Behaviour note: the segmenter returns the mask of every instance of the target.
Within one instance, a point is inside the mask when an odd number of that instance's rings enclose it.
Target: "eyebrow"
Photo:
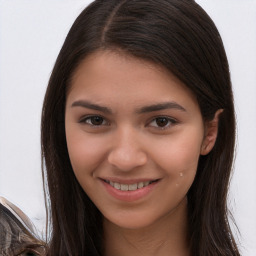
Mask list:
[[[186,112],[186,109],[177,103],[172,101],[173,102],[167,102],[159,103],[142,107],[137,109],[135,112],[138,114],[140,114],[158,111],[168,109],[176,109],[181,111]],[[112,114],[112,110],[110,108],[103,106],[98,105],[86,100],[79,100],[72,103],[71,107],[82,107],[94,110],[100,111],[107,114]]]
[[[181,111],[186,112],[186,109],[177,103],[175,102],[165,102],[156,104],[153,105],[145,106],[137,110],[136,113],[140,113],[138,114],[153,112],[168,109],[176,109]]]
[[[85,100],[80,100],[78,101],[73,102],[71,106],[74,107],[82,107],[94,110],[100,111],[107,114],[112,114],[111,108],[110,110],[108,107],[101,106],[90,102]]]

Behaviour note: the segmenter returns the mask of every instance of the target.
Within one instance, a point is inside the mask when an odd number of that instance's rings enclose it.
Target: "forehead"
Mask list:
[[[111,104],[117,103],[121,104],[138,103],[142,103],[145,101],[153,102],[166,101],[172,101],[174,100],[186,105],[192,104],[197,105],[197,101],[194,95],[178,78],[161,66],[148,61],[133,57],[124,53],[108,51],[98,51],[85,58],[79,65],[72,78],[71,87],[68,93],[68,100],[78,100],[78,98],[88,98],[100,102],[105,102],[109,99],[111,99]]]

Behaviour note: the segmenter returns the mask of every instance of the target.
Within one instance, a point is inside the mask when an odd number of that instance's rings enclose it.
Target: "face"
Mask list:
[[[81,186],[107,220],[121,227],[136,228],[147,226],[172,213],[184,199],[195,177],[199,157],[202,151],[205,130],[198,104],[194,95],[176,77],[157,65],[125,55],[106,51],[92,54],[82,62],[75,73],[67,96],[65,117],[66,137],[70,159],[76,177]]]

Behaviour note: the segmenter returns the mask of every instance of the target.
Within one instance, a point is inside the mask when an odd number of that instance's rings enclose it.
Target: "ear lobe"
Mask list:
[[[201,148],[201,155],[206,155],[211,151],[215,144],[217,138],[218,132],[218,130],[219,118],[224,109],[221,109],[217,110],[213,119],[213,120],[206,122],[205,127],[205,134],[203,142]]]

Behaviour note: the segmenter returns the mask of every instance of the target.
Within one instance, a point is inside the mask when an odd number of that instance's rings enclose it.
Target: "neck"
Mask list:
[[[129,229],[120,227],[104,218],[105,256],[126,256],[130,255],[137,256],[165,256],[170,255],[189,256],[189,242],[188,235],[187,212],[187,201],[185,198],[177,208],[170,213],[149,226],[138,229]]]

